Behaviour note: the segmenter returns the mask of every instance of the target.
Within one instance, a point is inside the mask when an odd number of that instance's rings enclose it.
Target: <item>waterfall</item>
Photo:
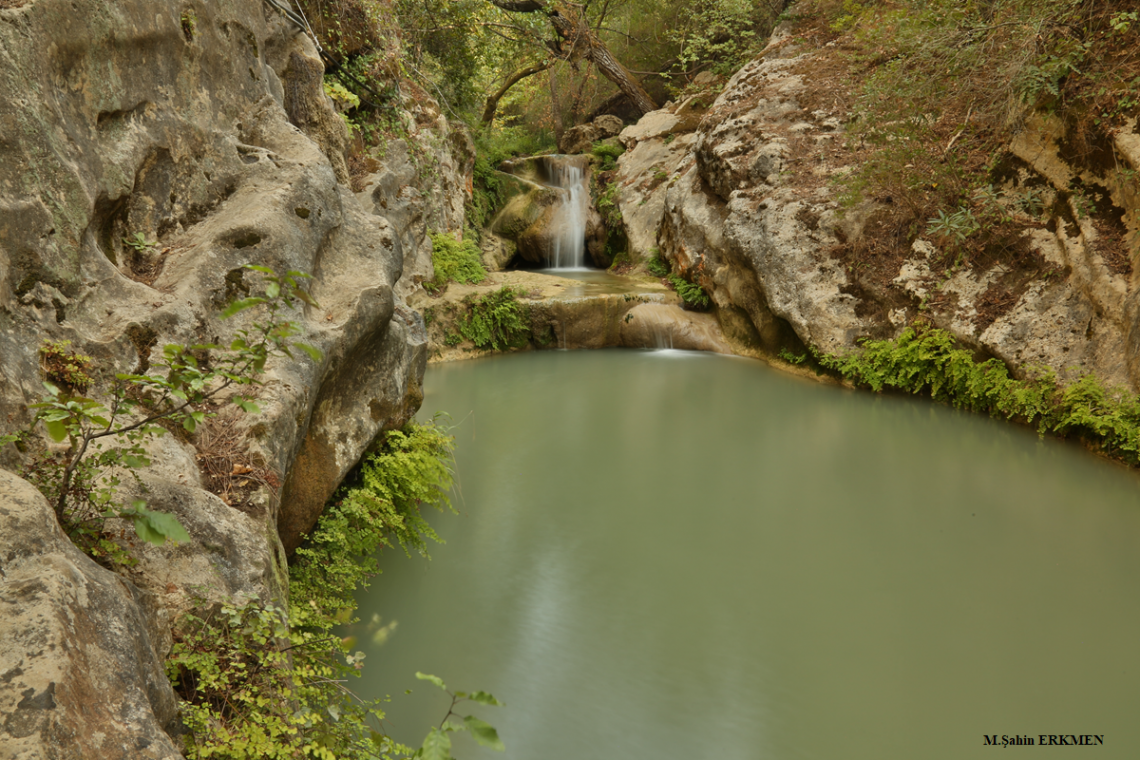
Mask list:
[[[547,255],[547,266],[552,269],[581,269],[585,267],[585,235],[588,191],[585,186],[586,173],[580,162],[572,162],[560,157],[548,157],[545,161],[551,187],[561,189],[561,201],[555,209],[552,221],[552,234]]]

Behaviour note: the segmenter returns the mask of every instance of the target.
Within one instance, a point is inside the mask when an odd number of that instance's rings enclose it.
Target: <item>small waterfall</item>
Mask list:
[[[552,223],[553,233],[547,255],[547,266],[552,269],[581,269],[585,267],[585,238],[588,191],[586,187],[586,173],[580,161],[569,160],[564,157],[552,156],[545,159],[550,185],[563,191],[561,203],[555,208]]]
[[[670,350],[674,348],[673,343],[673,328],[674,326],[672,322],[651,322],[650,327],[654,344],[654,348],[660,350],[665,349]]]

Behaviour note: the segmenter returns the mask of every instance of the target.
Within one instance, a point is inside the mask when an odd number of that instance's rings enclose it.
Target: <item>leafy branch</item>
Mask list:
[[[451,703],[439,726],[431,729],[426,737],[422,746],[412,757],[424,760],[451,760],[451,733],[466,731],[481,745],[502,752],[505,748],[494,727],[472,715],[461,716],[454,711],[458,704],[468,701],[489,706],[502,706],[503,704],[490,694],[484,691],[477,691],[470,693],[459,691],[451,692],[439,677],[417,671],[415,678],[433,683],[451,697]],[[461,718],[462,722],[451,721],[452,717]]]
[[[124,467],[138,480],[134,470],[151,464],[143,443],[166,432],[159,423],[177,424],[192,434],[209,414],[199,408],[235,386],[256,385],[268,359],[277,356],[294,357],[293,349],[300,349],[317,362],[320,351],[295,339],[301,327],[281,315],[285,309],[295,308],[298,302],[317,305],[301,284],[309,275],[291,270],[280,276],[266,267],[250,265],[246,267],[261,274],[266,283],[264,295],[234,301],[221,315],[224,320],[250,307],[265,306],[268,318],[238,331],[227,349],[215,344],[165,345],[159,374],[117,374],[107,405],[82,395],[75,395],[45,380],[46,394],[40,402],[29,407],[36,410],[33,426],[42,421],[52,441],[68,443],[68,448],[56,462],[37,461],[28,470],[52,504],[62,525],[75,524],[96,543],[103,523],[108,517],[131,519],[140,538],[156,544],[190,537],[173,516],[146,509],[144,500],[135,500],[129,508],[112,508],[120,480],[115,471]],[[234,395],[229,400],[245,412],[258,413],[258,405],[245,395]],[[101,439],[111,439],[112,445],[104,450]]]

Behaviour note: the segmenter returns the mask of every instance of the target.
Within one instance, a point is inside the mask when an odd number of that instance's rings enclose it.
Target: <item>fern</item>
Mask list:
[[[411,548],[426,556],[427,541],[442,542],[420,513],[423,504],[450,509],[448,493],[451,483],[451,438],[435,424],[409,424],[401,430],[389,432],[381,445],[365,457],[355,481],[338,490],[313,531],[297,551],[290,571],[290,601],[296,625],[328,628],[333,622],[347,623],[355,607],[354,590],[367,586],[369,578],[378,572],[376,549],[398,543],[407,554]]]
[[[1093,374],[1086,374],[1063,389],[1051,371],[1031,368],[1026,379],[1011,378],[1005,365],[996,359],[979,362],[966,350],[955,348],[953,337],[946,331],[919,326],[906,329],[896,340],[864,341],[861,351],[843,355],[816,355],[820,365],[878,393],[888,389],[929,395],[936,400],[960,408],[1036,425],[1038,431],[1064,437],[1075,436],[1098,444],[1105,453],[1133,464],[1140,464],[1140,397],[1108,389]]]
[[[478,298],[467,297],[467,312],[458,319],[456,325],[461,336],[475,344],[477,348],[489,348],[496,350],[521,347],[527,343],[529,332],[529,321],[527,313],[517,299],[518,294],[508,286]]]
[[[708,295],[701,286],[687,281],[676,274],[669,274],[667,278],[669,282],[681,297],[687,307],[696,310],[704,310],[710,307],[711,301]]]
[[[481,262],[481,255],[478,247],[473,240],[458,241],[449,235],[442,233],[430,233],[433,249],[432,255],[434,274],[433,279],[424,286],[430,291],[437,291],[443,289],[449,281],[467,284],[478,284],[486,278],[487,272]]]

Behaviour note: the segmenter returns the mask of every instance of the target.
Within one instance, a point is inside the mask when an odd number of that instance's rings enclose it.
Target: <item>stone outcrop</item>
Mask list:
[[[168,733],[178,734],[176,698],[162,666],[161,643],[170,631],[147,611],[154,608],[139,588],[84,556],[61,531],[52,510],[34,486],[0,469],[0,756],[7,758],[84,758],[173,760],[181,757]]]
[[[599,116],[591,122],[573,127],[564,132],[559,147],[560,152],[567,155],[589,153],[594,143],[617,135],[623,129],[623,122],[619,117],[609,114],[604,114]]]
[[[529,327],[526,343],[514,350],[552,349],[665,348],[733,353],[714,315],[683,310],[679,297],[659,282],[648,278],[608,278],[600,282],[591,282],[520,270],[498,273],[479,285],[451,284],[440,297],[420,292],[413,297],[412,304],[430,318],[429,339],[432,363],[492,355],[490,348],[480,349],[460,339],[457,322],[466,312],[466,302],[506,286],[521,294],[519,300]]]
[[[46,341],[71,340],[73,350],[91,356],[97,399],[116,373],[142,372],[161,364],[164,344],[228,343],[236,331],[266,318],[256,307],[223,322],[218,315],[229,300],[259,293],[264,283],[245,264],[312,273],[310,291],[318,304],[291,313],[303,340],[321,351],[321,359],[271,360],[253,393],[263,412],[237,422],[248,449],[242,454],[268,474],[261,491],[240,511],[205,489],[197,461],[207,443],[202,433],[157,439],[151,446],[155,464],[141,471],[149,508],[174,513],[192,536],[188,544],[131,547],[140,564],[120,579],[63,547],[50,510],[31,507],[30,486],[5,475],[0,517],[7,520],[18,503],[28,539],[4,525],[0,581],[9,593],[56,598],[56,611],[40,608],[56,674],[30,670],[31,640],[6,648],[0,675],[0,744],[19,739],[20,757],[173,757],[167,738],[174,703],[161,668],[173,618],[201,600],[282,597],[287,553],[312,526],[328,497],[379,433],[405,423],[418,407],[428,346],[423,323],[403,302],[431,272],[429,230],[460,230],[473,156],[470,139],[423,104],[401,118],[406,132],[358,183],[360,194],[347,187],[346,128],[324,93],[317,48],[268,4],[253,0],[188,7],[143,0],[96,0],[78,5],[57,0],[38,1],[0,12],[0,228],[0,434],[27,427],[42,391],[39,347]],[[46,444],[33,439],[26,454],[9,445],[0,450],[0,466],[13,470]],[[32,620],[5,618],[5,646]],[[416,173],[413,149],[436,170]],[[81,687],[95,706],[82,710]]]
[[[880,208],[874,201],[841,210],[827,179],[852,169],[830,148],[841,139],[845,113],[803,108],[816,60],[834,52],[807,49],[778,29],[765,52],[734,75],[697,123],[694,99],[646,115],[619,136],[628,150],[619,160],[620,204],[632,253],[643,260],[658,249],[676,271],[702,285],[712,298],[724,331],[738,350],[798,350],[805,344],[832,354],[854,350],[860,337],[890,337],[920,317],[948,330],[981,355],[998,356],[1017,371],[1028,365],[1046,366],[1067,379],[1091,370],[1107,382],[1135,390],[1140,386],[1136,294],[1128,276],[1114,271],[1097,251],[1098,227],[1074,205],[1073,186],[1091,187],[1129,219],[1139,204],[1095,167],[1078,167],[1060,157],[1065,130],[1058,120],[1032,115],[1010,150],[1024,162],[1009,171],[1008,188],[1045,185],[1044,207],[1056,209],[1050,221],[1027,230],[1019,243],[1034,266],[1014,272],[1005,264],[949,270],[935,262],[945,259],[931,242],[920,238],[885,287],[860,280],[836,251],[859,242]],[[1134,169],[1140,165],[1136,129],[1118,132],[1116,149]],[[1009,300],[1008,307],[983,319],[981,312],[996,296]]]

